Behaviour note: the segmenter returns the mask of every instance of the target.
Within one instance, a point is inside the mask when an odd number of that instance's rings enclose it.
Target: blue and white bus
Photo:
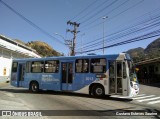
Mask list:
[[[11,79],[11,86],[22,87],[27,88],[33,92],[37,92],[40,90],[68,91],[71,92],[84,93],[96,96],[111,95],[116,95],[132,97],[137,95],[139,92],[139,87],[137,79],[132,62],[128,54],[122,53],[114,55],[89,55],[85,56],[55,57],[39,58],[17,59],[13,60],[12,66]]]

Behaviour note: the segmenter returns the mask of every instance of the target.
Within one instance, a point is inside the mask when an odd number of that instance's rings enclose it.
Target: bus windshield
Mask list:
[[[135,68],[132,61],[128,61],[127,63],[128,63],[129,72],[129,76],[131,81],[137,82],[137,76],[136,78]]]

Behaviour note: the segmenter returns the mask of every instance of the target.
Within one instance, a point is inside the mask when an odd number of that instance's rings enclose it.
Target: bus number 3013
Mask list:
[[[86,80],[89,81],[93,81],[95,79],[92,77],[86,77]]]

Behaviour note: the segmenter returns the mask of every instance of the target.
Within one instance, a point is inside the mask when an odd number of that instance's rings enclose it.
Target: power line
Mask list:
[[[145,24],[141,29],[141,26],[144,24],[138,24],[141,25],[140,28],[139,30],[138,26],[135,26],[135,29],[134,27],[128,31],[127,31],[123,33],[123,32],[119,34],[115,37],[111,38],[108,42],[110,42],[114,40],[118,40],[123,37],[128,35],[130,35],[137,32],[144,30],[146,31],[147,29],[150,30],[151,28],[155,28],[159,26],[160,26],[160,21],[159,23],[160,17],[160,16],[155,16],[157,17],[150,19],[152,20],[146,21],[149,23],[143,23]],[[84,48],[89,49],[100,45],[101,43],[102,45],[102,41],[100,41],[93,44],[89,45],[84,46],[86,47],[83,46]],[[125,38],[121,39],[123,40]],[[103,38],[98,38],[101,39]],[[107,39],[109,39],[108,37]],[[158,22],[155,22],[156,21]]]
[[[25,21],[32,26],[38,30],[52,39],[53,39],[60,43],[61,44],[65,45],[65,44],[53,36],[49,33],[43,29],[41,28],[37,25],[25,17],[21,14],[15,10],[10,6],[4,2],[5,1],[0,0],[0,2],[13,12]]]
[[[112,5],[118,1],[119,0],[115,0],[108,5],[98,11],[89,17],[85,20],[82,21],[81,24],[85,23],[85,22],[94,17],[98,14],[100,13]]]
[[[85,11],[88,9],[98,1],[99,0],[96,0],[94,1],[85,8],[82,10],[74,17],[69,21],[71,21],[75,19]]]
[[[109,45],[103,48],[109,48],[117,46],[126,44],[139,41],[147,39],[154,37],[160,36],[160,29],[149,33],[145,35],[140,36],[129,40],[127,40],[117,43],[110,45]],[[92,52],[92,51],[101,50],[102,48],[103,47],[99,48],[98,48],[90,50],[83,51],[83,53]],[[80,53],[82,52],[78,52],[76,53]]]
[[[101,43],[102,45],[102,41],[98,41],[100,42],[93,44],[89,46],[85,46],[88,47],[86,49],[92,48],[100,45]],[[122,38],[124,39],[121,40],[125,39],[123,37],[124,37],[131,34],[125,34],[127,35],[116,37],[117,38],[112,38],[112,39],[107,42],[109,42],[117,40],[121,41],[118,39]],[[160,22],[156,23],[155,22],[154,26],[151,27],[153,27],[158,26],[160,25]],[[141,30],[142,29],[135,31],[137,32]],[[150,27],[148,28],[149,30],[150,28]],[[85,47],[84,46],[84,48],[85,48]]]
[[[123,3],[117,6],[113,9],[101,16],[97,18],[93,21],[87,24],[91,24],[95,22],[101,18],[105,16],[109,16],[109,14],[116,10],[120,7],[124,5],[125,4],[131,0],[127,0],[123,2],[121,2]],[[83,22],[82,26],[86,23],[84,22]]]
[[[135,7],[144,1],[144,0],[142,0],[138,2],[130,7],[113,16],[113,17],[110,17],[108,19],[109,22],[111,19],[113,19],[118,16]],[[90,27],[87,26],[91,25],[90,24],[83,27],[82,28],[81,30],[85,30],[85,31],[95,27],[101,25],[103,22],[98,23]],[[88,28],[87,27],[88,27]]]
[[[123,37],[125,36],[122,36],[122,37],[118,37],[110,40],[110,41],[107,42],[110,42],[114,40],[115,41],[115,40],[119,40],[118,42],[123,41],[124,38]],[[159,26],[160,25],[160,22],[159,23],[154,24],[154,26],[151,27]],[[93,48],[94,47],[98,46],[98,43],[89,47],[91,47]],[[86,49],[89,48],[88,46]],[[101,43],[99,42],[100,45]],[[120,40],[121,38],[122,40]],[[149,28],[148,28],[149,29]],[[123,38],[123,39],[122,39]]]
[[[78,21],[79,21],[84,18],[86,17],[96,9],[98,9],[99,8],[107,2],[109,1],[107,0],[104,1],[104,2],[92,9],[90,9],[92,10],[88,12],[77,20]]]
[[[109,42],[122,39],[122,40],[125,38],[122,38],[128,36],[126,35],[131,35],[138,32],[138,33],[143,30],[147,31],[145,30],[149,29],[148,30],[152,28],[154,28],[160,26],[160,21],[159,23],[160,18],[156,20],[158,21],[157,22],[153,24],[147,24],[147,26],[145,27],[140,28],[142,29],[135,29],[137,28],[132,29],[129,31],[123,34],[119,34],[118,36],[112,38],[107,42]],[[101,42],[103,41],[98,41],[100,42],[97,42],[91,45],[90,45],[83,47],[87,49],[92,48],[98,46],[103,43]],[[108,37],[107,39],[109,39]]]
[[[117,35],[117,37],[121,37],[125,35],[129,35],[135,33],[133,32],[137,32],[144,29],[144,28],[148,28],[144,26],[146,26],[148,21],[148,25],[150,25],[150,26],[154,24],[151,24],[155,22],[155,21],[159,21],[159,18],[160,16],[154,16],[154,18],[153,16],[151,20],[151,18],[140,21],[138,24],[131,25],[131,26],[125,29],[123,29],[117,32],[115,32],[109,35],[104,36],[108,38],[106,39],[109,39],[109,37],[113,36],[113,37]],[[101,36],[100,38],[93,40],[85,44],[84,47],[87,47],[92,46],[88,44],[93,44],[93,45],[101,42],[97,42],[103,38]],[[141,26],[143,25],[144,25],[142,29]],[[151,23],[149,23],[150,21]],[[95,42],[97,43],[94,43]]]
[[[120,33],[130,29],[131,28],[133,28],[134,27],[142,24],[149,21],[150,19],[153,20],[154,20],[154,18],[160,17],[156,15],[158,14],[159,16],[160,13],[159,12],[157,14],[157,10],[158,11],[160,10],[160,8],[157,8],[153,10],[142,15],[137,18],[131,20],[130,22],[137,20],[138,19],[139,20],[141,20],[136,23],[126,27],[125,29],[121,29],[118,31],[110,34],[104,37],[108,37],[113,36]],[[86,43],[85,46],[91,43],[93,43],[97,41],[102,39],[102,37],[97,39],[96,39]],[[115,28],[118,28],[122,26],[123,28],[124,26],[125,25],[121,25],[117,27]],[[145,17],[150,17],[146,19]],[[156,14],[155,15],[155,16],[152,15]]]

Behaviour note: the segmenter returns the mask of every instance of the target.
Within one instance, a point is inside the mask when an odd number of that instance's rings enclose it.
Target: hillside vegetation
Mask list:
[[[56,56],[60,56],[63,54],[61,54],[52,48],[51,46],[44,42],[38,41],[33,41],[26,43],[20,40],[16,39],[14,40],[19,43],[27,46],[33,48],[31,49],[35,49],[40,56],[45,57]]]
[[[138,62],[141,61],[155,58],[160,57],[160,38],[157,39],[151,43],[144,49],[140,47],[138,48],[132,49],[127,51],[127,53],[129,53],[132,58],[134,62]]]
[[[26,45],[34,49],[43,57],[55,56],[59,56],[62,55],[51,47],[51,46],[44,42],[38,41],[30,41],[32,42],[28,42]]]

